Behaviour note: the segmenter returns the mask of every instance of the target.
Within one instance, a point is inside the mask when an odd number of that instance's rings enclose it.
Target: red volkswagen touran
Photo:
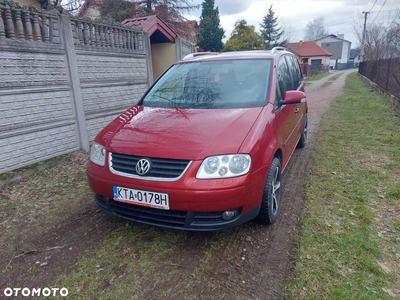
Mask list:
[[[143,223],[179,229],[208,231],[229,228],[253,219],[266,224],[274,223],[278,215],[281,199],[282,181],[281,172],[285,169],[294,150],[305,146],[307,135],[307,106],[303,79],[298,62],[293,54],[280,47],[269,51],[256,51],[212,54],[186,59],[175,64],[150,88],[138,103],[123,113],[102,130],[94,140],[87,169],[87,177],[97,203],[103,210],[123,218]]]

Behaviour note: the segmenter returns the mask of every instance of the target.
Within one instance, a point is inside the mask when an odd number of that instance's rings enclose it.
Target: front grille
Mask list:
[[[160,158],[150,158],[146,157],[151,163],[151,167],[148,173],[142,176],[138,175],[136,171],[136,165],[139,160],[144,158],[144,157],[134,156],[115,153],[111,153],[111,163],[110,168],[115,171],[144,178],[149,177],[169,179],[174,179],[179,178],[187,167],[190,162],[189,160],[164,159]]]
[[[146,223],[163,225],[166,226],[172,226],[183,227],[185,223],[186,217],[186,212],[177,211],[169,210],[164,210],[145,207],[128,204],[111,200],[110,199],[109,204],[111,211],[120,217],[124,218]]]
[[[144,207],[120,202],[97,195],[95,197],[97,203],[102,209],[118,216],[122,218],[147,224],[180,229],[187,229],[194,228],[206,230],[208,228],[212,228],[225,225],[233,222],[239,218],[242,209],[237,209],[235,218],[230,221],[223,220],[222,215],[223,212],[190,212],[184,211],[166,210]]]

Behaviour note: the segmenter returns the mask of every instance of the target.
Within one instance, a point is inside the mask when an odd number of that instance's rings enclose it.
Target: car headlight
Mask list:
[[[94,141],[91,148],[90,159],[91,161],[96,164],[100,166],[104,166],[105,165],[106,153],[105,147],[95,142]]]
[[[236,154],[232,155],[223,155],[207,157],[202,163],[197,173],[196,177],[199,179],[210,179],[227,178],[239,176],[246,174],[249,172],[251,164],[251,159],[250,155],[246,154]]]

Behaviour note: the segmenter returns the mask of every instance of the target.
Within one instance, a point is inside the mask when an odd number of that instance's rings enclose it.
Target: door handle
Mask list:
[[[295,114],[299,113],[300,110],[297,106],[294,111]]]

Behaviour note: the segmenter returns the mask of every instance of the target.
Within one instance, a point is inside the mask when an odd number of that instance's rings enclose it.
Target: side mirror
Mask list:
[[[286,91],[281,102],[281,105],[285,105],[301,103],[306,101],[306,96],[304,92],[300,91]]]

